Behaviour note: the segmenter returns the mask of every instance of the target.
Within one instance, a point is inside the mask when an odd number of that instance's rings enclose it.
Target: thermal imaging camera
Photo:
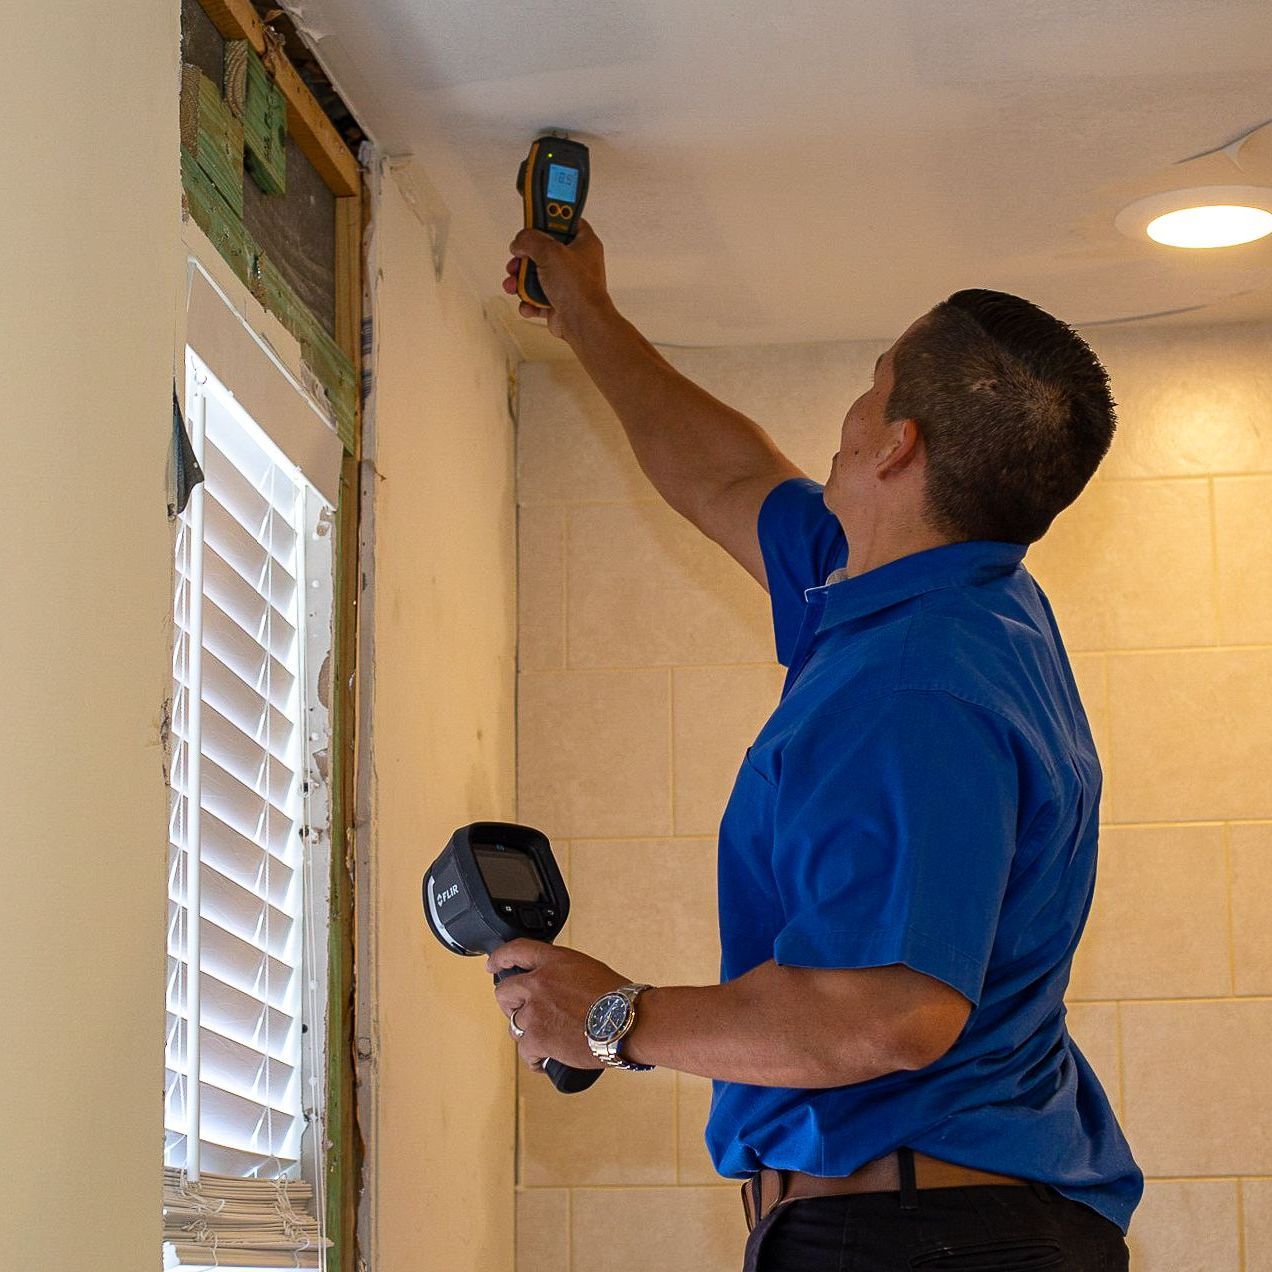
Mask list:
[[[452,952],[467,956],[486,955],[512,939],[525,937],[552,943],[562,928],[569,913],[569,897],[546,835],[531,827],[503,822],[476,822],[458,829],[423,877],[423,904],[429,926],[439,941]],[[603,1070],[573,1068],[550,1058],[543,1069],[559,1092],[571,1093],[588,1089]],[[527,969],[510,967],[494,975],[495,983]]]
[[[546,232],[566,244],[575,236],[587,194],[589,178],[589,152],[586,146],[563,136],[550,134],[539,137],[532,143],[528,157],[520,165],[516,186],[523,199],[525,227]],[[522,257],[517,277],[518,294],[521,299],[540,307],[550,307],[551,302],[543,291],[534,262]]]

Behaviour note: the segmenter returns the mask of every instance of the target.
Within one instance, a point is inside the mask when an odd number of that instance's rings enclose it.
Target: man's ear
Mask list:
[[[917,424],[913,419],[907,418],[892,422],[889,426],[892,435],[878,457],[876,475],[881,479],[901,473],[923,453],[922,437]]]

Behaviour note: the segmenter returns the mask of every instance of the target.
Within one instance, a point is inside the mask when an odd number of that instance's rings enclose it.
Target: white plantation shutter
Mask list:
[[[266,1181],[299,1178],[306,1118],[320,1113],[321,1029],[302,1030],[318,979],[312,962],[315,943],[306,852],[310,764],[307,740],[306,557],[321,503],[320,497],[193,354],[189,355],[187,411],[192,438],[206,477],[181,518],[176,555],[172,801],[170,840],[165,1133],[165,1167],[179,1194],[194,1198],[204,1175]],[[221,1264],[262,1264],[247,1251],[204,1233]],[[280,1212],[278,1185],[261,1183],[261,1204],[298,1234],[293,1211]],[[306,1249],[296,1266],[319,1266],[312,1231],[297,1243]],[[182,1207],[167,1207],[172,1227]],[[187,1254],[198,1242],[186,1231]]]

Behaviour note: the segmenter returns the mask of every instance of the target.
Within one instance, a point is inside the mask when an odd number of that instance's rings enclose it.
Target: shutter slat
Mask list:
[[[202,1139],[245,1152],[257,1152],[272,1144],[285,1159],[294,1160],[298,1155],[299,1139],[303,1126],[301,1117],[225,1090],[205,1080],[200,1083]],[[187,1125],[184,1083],[177,1083],[171,1090],[167,1117],[173,1126],[179,1128]]]
[[[259,740],[268,737],[276,754],[281,758],[288,758],[294,751],[296,739],[293,731],[296,725],[289,711],[294,709],[288,698],[279,703],[275,685],[262,684],[258,687],[245,681],[205,646],[203,664],[203,702],[211,706],[249,736]],[[190,687],[184,670],[176,679],[181,695]]]
[[[280,1155],[276,1157],[236,1150],[205,1140],[201,1146],[201,1167],[205,1172],[230,1175],[240,1178],[271,1177],[287,1173],[299,1159]],[[260,1260],[255,1258],[254,1263],[259,1264]]]
[[[209,973],[203,971],[201,993],[202,1027],[289,1064],[296,1044],[293,1034],[299,1033],[299,1023],[284,1012],[272,1008],[220,981]],[[167,1010],[175,1015],[187,1020],[186,989],[187,967],[182,963],[178,973],[169,979]]]
[[[225,1036],[205,1027],[200,1031],[201,1057],[214,1056],[220,1076],[215,1083],[230,1090],[250,1090],[255,1080],[264,1081],[253,1076],[263,1074],[267,1066],[270,1074],[270,1091],[276,1096],[298,1072],[298,1065],[288,1060],[267,1054],[256,1047]],[[175,1083],[184,1082],[187,1066],[186,1039],[187,1019],[173,1012],[166,1012],[168,1041],[165,1051],[165,1091]]]
[[[277,612],[284,617],[294,612],[296,585],[293,575],[220,507],[213,498],[205,501],[204,543],[251,588],[259,595],[269,600]]]
[[[219,609],[251,637],[290,667],[294,663],[296,631],[292,623],[265,598],[258,593],[228,564],[219,557],[209,545],[204,552],[203,575],[205,595],[213,600]],[[180,565],[179,570],[185,574],[185,567]],[[205,612],[205,626],[209,617]]]
[[[232,1048],[237,1065],[256,1068],[267,1064],[273,1066],[273,1071],[283,1076],[273,1082],[272,1090],[279,1091],[296,1071],[300,1059],[276,1056],[250,1043],[241,1042],[205,1025],[198,1033],[201,1047],[209,1047],[219,1052],[225,1048]],[[168,1042],[164,1049],[164,1070],[169,1086],[174,1081],[183,1081],[187,1066],[186,1049],[186,1031],[189,1023],[184,1016],[173,1011],[166,1011]]]
[[[203,1071],[202,1090],[211,1088],[241,1102],[237,1109],[239,1125],[249,1117],[254,1122],[257,1117],[242,1105],[251,1105],[262,1114],[271,1109],[276,1125],[299,1116],[289,1104],[296,1105],[295,1094],[291,1089],[297,1070],[283,1062],[262,1057],[257,1053],[210,1031],[202,1030],[201,1037]],[[166,1071],[169,1076],[167,1091],[173,1114],[169,1122],[176,1128],[186,1127],[184,1074],[186,1059],[184,1045]]]
[[[295,531],[283,518],[276,516],[266,516],[263,522],[253,524],[239,514],[233,506],[228,506],[214,489],[209,489],[205,482],[205,517],[212,508],[219,520],[232,522],[242,534],[255,543],[284,569],[294,577],[297,566]]]
[[[205,439],[205,454],[203,468],[207,485],[219,502],[228,509],[250,530],[256,533],[258,527],[265,527],[272,518],[281,519],[294,533],[295,519],[291,509],[280,507],[239,471],[225,452],[229,447],[223,438],[219,439],[210,433]]]
[[[270,901],[272,905],[288,911],[288,896],[299,860],[299,836],[290,861],[274,855],[210,815],[205,815],[202,827],[202,856],[220,872],[241,886]],[[176,815],[176,832],[171,836],[173,843],[170,866],[170,890],[184,885],[177,882],[178,872],[186,869],[183,835],[184,811]],[[186,806],[183,795],[180,799],[181,810]]]
[[[254,563],[252,567],[244,571],[244,577],[250,578],[260,573],[267,560],[271,560],[294,581],[296,564],[295,531],[279,517],[269,517],[263,526],[256,528],[247,525],[236,516],[232,508],[226,507],[211,489],[205,493],[205,536],[227,544],[235,541],[239,546],[235,551],[246,554],[245,559]]]
[[[296,497],[294,475],[286,460],[279,466],[279,454],[260,433],[249,434],[220,403],[215,403],[206,415],[206,443],[215,448],[228,460],[230,469],[265,499],[293,525]]]
[[[201,927],[201,968],[237,989],[283,1010],[289,1010],[295,1006],[292,1000],[293,984],[297,970],[284,961],[268,954],[258,943],[245,939],[208,918],[205,912]],[[183,904],[170,893],[169,902],[169,931],[175,935],[183,921]]]
[[[280,1093],[285,1097],[297,1071],[296,1067],[204,1028],[201,1032],[201,1059],[206,1080],[223,1089],[247,1094],[253,1098],[259,1097],[261,1104],[266,1103],[267,1073],[270,1101],[282,1112],[287,1112],[286,1106],[278,1104]],[[168,1062],[168,1072],[178,1078],[182,1077],[187,1064],[185,1048],[185,1021],[180,1019],[177,1043]]]
[[[294,751],[294,725],[284,720],[285,732],[281,737],[263,718],[255,723],[229,718],[210,702],[205,693],[202,726],[204,753],[249,788],[267,794],[276,807],[285,807],[291,796],[295,774],[288,761]],[[173,729],[176,736],[188,744],[186,689],[183,685],[174,705]],[[258,699],[258,706],[264,716],[265,702]]]
[[[266,844],[275,855],[283,855],[295,825],[293,808],[279,808],[259,792],[253,791],[205,755],[202,767],[202,807],[254,842]],[[183,796],[187,795],[185,757],[183,748],[175,761],[170,780],[172,788]]]
[[[203,918],[249,946],[255,947],[262,959],[267,953],[275,960],[286,959],[295,919],[265,902],[263,898],[226,877],[205,861],[201,892],[201,913]],[[179,888],[171,888],[169,899],[178,909],[185,906],[184,892]],[[218,971],[205,959],[200,959],[203,969],[219,976]],[[242,990],[264,998],[249,986],[236,985]],[[275,979],[271,962],[271,985]],[[228,983],[238,983],[236,975]]]
[[[282,712],[291,712],[295,677],[282,662],[268,653],[259,642],[216,605],[214,601],[206,599],[203,613],[203,628],[205,696],[208,691],[209,674],[217,669],[210,668],[207,654],[211,654],[223,668]]]
[[[202,1108],[203,1138],[226,1147],[248,1152],[272,1149],[285,1158],[294,1159],[299,1155],[299,1142],[303,1124],[299,1116],[277,1112],[256,1102],[201,1082],[200,1089]]]

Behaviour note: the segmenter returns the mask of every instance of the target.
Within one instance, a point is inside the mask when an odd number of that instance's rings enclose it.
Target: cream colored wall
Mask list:
[[[8,606],[0,643],[6,675],[0,736],[2,1041],[0,1048],[0,1268],[128,1270],[159,1259],[163,1080],[167,815],[160,725],[171,684],[172,538],[164,507],[174,345],[185,298],[178,156],[179,6],[119,0],[6,14],[5,171],[17,174],[0,206],[0,313],[4,454],[0,469],[0,576]],[[513,1257],[514,1054],[479,963],[446,956],[424,930],[419,875],[453,828],[477,817],[514,817],[514,459],[504,351],[468,285],[451,270],[440,285],[433,277],[428,237],[389,180],[380,212],[379,431],[375,689],[374,873],[379,1030],[366,1084],[378,1113],[371,1150],[377,1189],[371,1219],[379,1272],[511,1269]]]
[[[1070,1027],[1107,1088],[1150,1183],[1130,1239],[1139,1272],[1252,1272],[1272,1267],[1272,950],[1266,917],[1272,884],[1272,427],[1272,328],[1093,330],[1089,337],[1110,368],[1122,413],[1118,438],[1097,479],[1026,559],[1055,604],[1107,771],[1098,895],[1070,987]],[[764,594],[727,556],[663,506],[634,463],[617,422],[574,362],[522,366],[519,426],[520,575],[519,722],[520,819],[544,828],[565,858],[574,907],[565,940],[650,983],[714,983],[718,977],[713,835],[742,750],[775,702],[780,687]],[[698,1077],[661,1071],[608,1075],[590,1092],[566,1099],[532,1076],[520,1074],[519,1270],[737,1272],[745,1231],[735,1183],[718,1179],[701,1144],[710,1084]],[[823,480],[846,406],[865,387],[880,343],[673,352],[672,361],[699,383],[757,418],[808,473]]]
[[[4,686],[0,733],[0,965],[5,969],[0,994],[0,1268],[134,1270],[141,1251],[158,1260],[162,1147],[167,803],[160,738],[162,704],[170,688],[171,561],[164,474],[170,434],[174,304],[181,284],[177,110],[179,6],[123,0],[113,4],[10,8],[5,17],[3,168],[8,177],[0,211],[0,381],[3,385],[0,562],[5,611],[0,633]]]
[[[514,1050],[480,962],[445,953],[427,930],[421,904],[421,875],[456,827],[477,819],[515,820],[515,565],[514,430],[507,403],[508,362],[474,295],[452,267],[435,280],[428,235],[389,176],[376,214],[380,281],[377,318],[374,595],[372,853],[369,941],[375,967],[361,987],[375,1002],[374,1059],[364,1064],[373,1187],[369,1256],[377,1272],[495,1272],[513,1267]]]

